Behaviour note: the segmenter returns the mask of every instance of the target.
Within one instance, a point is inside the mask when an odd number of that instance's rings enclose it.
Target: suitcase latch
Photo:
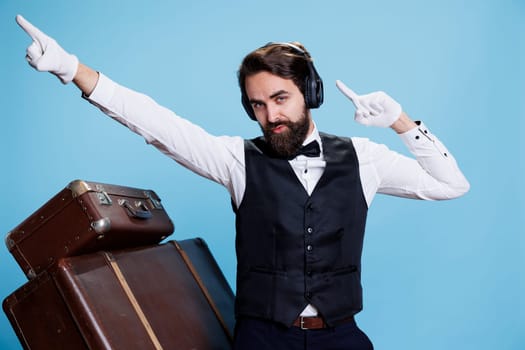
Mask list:
[[[112,201],[108,194],[101,185],[98,184],[94,187],[96,187],[97,192],[96,194],[100,204],[103,205],[112,205]]]
[[[148,198],[152,205],[154,209],[163,209],[163,207],[160,201],[153,196],[151,191],[144,191],[145,196]]]

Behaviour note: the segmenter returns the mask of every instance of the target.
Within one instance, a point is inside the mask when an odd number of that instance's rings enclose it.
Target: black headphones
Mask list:
[[[305,85],[304,98],[306,107],[310,109],[318,108],[323,102],[323,85],[322,80],[317,72],[309,55],[303,50],[297,46],[290,43],[280,42],[271,42],[261,47],[264,48],[273,45],[283,45],[293,49],[297,53],[304,56],[307,62],[309,72],[305,79]],[[252,120],[256,120],[255,114],[247,95],[244,86],[241,87],[241,93],[242,105],[249,116]]]

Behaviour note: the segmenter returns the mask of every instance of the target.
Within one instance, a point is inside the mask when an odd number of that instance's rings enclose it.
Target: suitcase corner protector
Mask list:
[[[14,247],[16,243],[15,242],[11,237],[11,235],[12,231],[8,233],[5,238],[5,244],[9,251],[11,251]]]
[[[72,193],[72,197],[77,197],[85,193],[93,190],[89,183],[86,181],[77,179],[70,182],[67,187]]]
[[[99,235],[98,238],[103,238],[104,234],[110,231],[111,227],[111,219],[108,217],[104,217],[100,219],[92,222],[91,221],[91,226],[95,232]]]

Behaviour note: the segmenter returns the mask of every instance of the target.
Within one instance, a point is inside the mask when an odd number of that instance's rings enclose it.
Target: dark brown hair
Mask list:
[[[299,89],[304,96],[305,94],[305,79],[309,73],[309,68],[307,59],[311,61],[311,57],[302,44],[298,42],[293,42],[289,43],[270,43],[255,50],[247,55],[243,60],[238,71],[238,81],[241,92],[245,97],[245,81],[248,76],[264,71],[271,73],[285,79],[291,79]]]

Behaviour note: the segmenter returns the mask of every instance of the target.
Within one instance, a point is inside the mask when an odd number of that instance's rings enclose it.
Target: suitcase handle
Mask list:
[[[140,209],[132,206],[128,201],[124,199],[120,199],[118,202],[121,206],[125,208],[127,212],[129,217],[145,220],[152,218],[152,214],[151,213],[148,209],[142,202],[138,202],[138,207],[142,208]]]

